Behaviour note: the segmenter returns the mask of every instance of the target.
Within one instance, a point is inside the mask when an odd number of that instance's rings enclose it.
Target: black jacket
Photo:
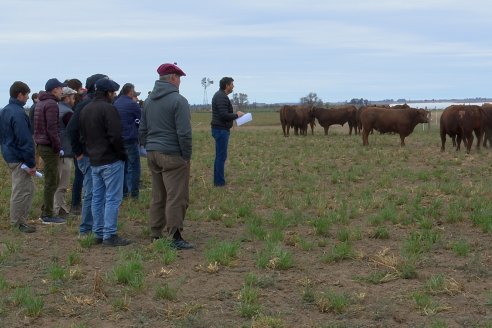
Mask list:
[[[121,124],[118,112],[114,106],[102,95],[96,94],[95,98],[81,110],[79,119],[80,129],[80,140],[84,145],[90,161],[91,166],[99,166],[113,163],[119,160],[126,161],[126,155],[121,134]]]
[[[66,132],[69,138],[72,149],[73,154],[77,157],[83,154],[87,155],[84,146],[80,140],[80,126],[79,121],[80,117],[80,113],[83,108],[92,101],[94,97],[94,93],[90,93],[86,95],[85,99],[80,102],[75,106],[74,113],[71,118],[66,128]]]
[[[212,119],[211,124],[212,128],[229,130],[232,126],[234,120],[238,118],[237,114],[233,113],[233,107],[231,102],[229,98],[226,94],[224,90],[220,89],[214,94],[212,101]]]

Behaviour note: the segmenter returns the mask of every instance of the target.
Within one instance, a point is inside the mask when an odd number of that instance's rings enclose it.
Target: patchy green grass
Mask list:
[[[348,135],[347,126],[332,126],[327,137],[317,125],[314,135],[284,137],[280,130],[278,112],[253,111],[254,122],[231,130],[226,167],[226,188],[216,188],[212,185],[214,142],[210,134],[210,112],[192,113],[193,153],[190,178],[190,200],[184,224],[183,237],[197,246],[193,250],[175,251],[164,238],[151,244],[148,217],[151,195],[151,181],[146,159],[142,158],[141,192],[139,200],[125,199],[120,206],[118,233],[134,241],[133,245],[117,248],[95,245],[94,235],[78,240],[79,217],[74,217],[65,225],[49,227],[30,220],[37,228],[36,233],[27,235],[9,227],[10,178],[0,180],[0,268],[0,322],[5,326],[32,325],[62,327],[93,327],[103,317],[107,326],[136,327],[210,327],[220,325],[228,327],[301,327],[391,327],[400,322],[418,327],[441,327],[444,321],[485,328],[487,321],[474,318],[475,313],[488,313],[492,302],[487,293],[466,300],[475,312],[465,313],[453,310],[461,305],[458,294],[472,290],[483,290],[483,283],[492,277],[488,259],[492,258],[492,167],[492,151],[486,149],[468,154],[449,148],[441,153],[438,129],[433,120],[430,132],[419,124],[401,148],[397,134],[370,135],[370,146],[362,147],[360,136]],[[40,215],[44,181],[35,178],[36,190],[29,218],[34,219]],[[0,174],[9,178],[9,168],[1,161]],[[28,288],[32,301],[26,301],[19,288]]]

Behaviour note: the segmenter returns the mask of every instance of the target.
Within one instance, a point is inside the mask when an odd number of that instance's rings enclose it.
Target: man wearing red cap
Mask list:
[[[144,105],[139,130],[140,139],[147,151],[148,164],[152,178],[152,197],[149,214],[149,222],[152,240],[162,239],[162,230],[166,229],[167,234],[171,240],[171,247],[178,249],[191,249],[193,245],[184,240],[181,235],[185,215],[189,201],[189,187],[190,163],[192,152],[192,140],[191,117],[188,100],[179,94],[180,78],[186,75],[177,65],[168,63],[160,65],[157,70],[159,78]]]

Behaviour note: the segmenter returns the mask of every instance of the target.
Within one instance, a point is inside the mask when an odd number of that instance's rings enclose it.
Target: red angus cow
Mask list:
[[[460,150],[461,141],[463,140],[468,153],[470,152],[473,141],[473,131],[477,139],[477,149],[479,149],[482,140],[483,132],[483,128],[482,117],[485,116],[481,107],[474,105],[451,105],[445,109],[440,118],[440,133],[442,145],[441,147],[441,151],[445,151],[446,134],[450,136],[457,151]]]
[[[296,114],[294,107],[292,106],[284,105],[280,110],[280,120],[282,127],[283,133],[285,137],[289,136],[289,130],[292,125],[293,127],[293,122],[295,118]]]
[[[453,105],[446,108],[443,112],[440,118],[440,127],[441,147],[441,151],[445,151],[446,134],[450,136],[452,140],[453,145],[457,151],[460,149],[461,139],[462,137],[458,122],[458,112],[459,108],[458,105]],[[458,137],[459,143],[456,142],[456,137]]]
[[[355,133],[357,127],[356,116],[357,110],[355,106],[349,105],[350,106],[345,106],[333,108],[329,108],[313,107],[312,112],[313,117],[317,119],[319,123],[324,129],[326,136],[328,133],[329,127],[335,124],[339,124],[343,126],[347,122],[349,126],[349,135],[353,134],[351,133],[353,128]]]
[[[488,103],[486,103],[482,105],[483,115],[483,120],[482,118],[484,134],[483,141],[483,147],[487,147],[487,142],[488,140],[489,146],[492,146],[492,104]]]
[[[470,153],[471,147],[473,143],[473,134],[474,132],[477,138],[477,143],[476,147],[479,151],[482,140],[483,133],[482,120],[483,114],[482,107],[474,105],[461,105],[458,109],[458,125],[460,129],[462,138],[466,147],[468,153]],[[458,149],[461,141],[459,137],[457,141],[458,145]]]
[[[413,132],[416,125],[420,123],[428,123],[429,119],[429,112],[422,109],[391,109],[376,107],[368,107],[361,112],[361,120],[363,128],[362,135],[363,145],[368,145],[368,136],[370,131],[374,129],[382,133],[394,132],[400,135],[401,142],[401,146],[405,146],[404,139]]]
[[[298,135],[300,131],[300,135],[307,135],[308,123],[311,127],[312,134],[314,134],[314,119],[312,116],[310,108],[302,106],[294,106],[284,105],[280,110],[280,119],[284,136],[288,136],[290,127],[294,128],[294,134]]]

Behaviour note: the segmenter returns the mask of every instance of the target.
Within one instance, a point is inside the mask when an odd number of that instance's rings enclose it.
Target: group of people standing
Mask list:
[[[124,195],[138,200],[140,176],[140,144],[145,147],[152,184],[152,194],[149,213],[149,223],[152,241],[165,237],[171,239],[171,246],[177,249],[190,249],[194,246],[183,239],[182,234],[184,220],[189,201],[189,184],[192,143],[191,115],[188,101],[179,92],[181,77],[187,75],[175,64],[166,63],[159,66],[157,72],[159,76],[142,109],[138,103],[138,95],[133,84],[126,83],[116,99],[116,93],[121,86],[104,74],[95,74],[87,78],[84,90],[81,82],[75,79],[63,83],[55,78],[46,81],[45,92],[40,92],[29,116],[25,114],[24,107],[29,97],[30,89],[24,82],[16,81],[11,85],[9,104],[0,111],[0,138],[3,157],[11,170],[12,188],[10,203],[10,224],[22,232],[30,233],[36,231],[35,226],[27,224],[34,193],[33,177],[37,170],[35,155],[36,151],[44,163],[44,180],[43,203],[39,220],[44,224],[63,224],[70,212],[77,215],[81,210],[80,237],[94,236],[95,243],[105,246],[127,246],[131,241],[118,235],[117,228],[119,208]],[[230,131],[233,121],[244,114],[239,111],[235,114],[228,96],[233,91],[233,78],[225,77],[220,82],[220,88],[214,96],[212,102],[212,135],[215,140],[214,185],[219,188],[225,185],[224,168]],[[65,196],[70,180],[71,162],[75,166],[71,209],[66,205]]]

